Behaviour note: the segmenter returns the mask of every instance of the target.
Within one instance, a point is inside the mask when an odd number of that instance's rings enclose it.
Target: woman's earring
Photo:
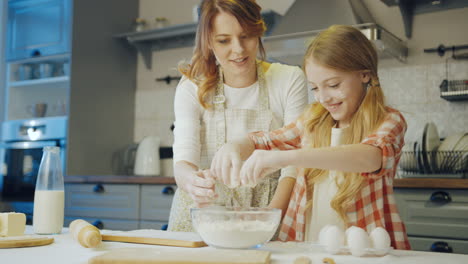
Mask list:
[[[369,83],[371,82],[367,83],[366,88],[366,92],[373,86]]]

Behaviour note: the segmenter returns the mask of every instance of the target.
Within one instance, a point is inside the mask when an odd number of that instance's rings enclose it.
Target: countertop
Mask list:
[[[55,238],[54,244],[45,246],[21,248],[0,249],[0,255],[1,263],[29,264],[34,263],[61,264],[65,263],[70,264],[82,264],[87,263],[88,259],[106,252],[112,249],[136,247],[145,248],[151,248],[157,250],[173,251],[176,254],[186,252],[192,250],[209,253],[218,250],[210,247],[196,248],[184,248],[136,244],[113,242],[103,242],[99,248],[92,249],[81,247],[78,242],[74,241],[69,233],[67,228],[64,228],[62,234],[50,236]],[[286,264],[293,263],[294,259],[300,256],[307,256],[312,259],[312,263],[322,263],[322,259],[326,257],[332,257],[336,263],[349,264],[386,264],[384,263],[399,264],[407,263],[416,264],[438,264],[442,263],[459,264],[464,264],[468,263],[468,255],[426,252],[394,250],[384,257],[354,257],[350,255],[331,255],[324,252],[317,248],[310,248],[306,250],[298,244],[293,242],[287,243],[274,242],[268,244],[264,247],[258,249],[271,251],[271,264]],[[32,227],[27,225],[26,234],[32,234]]]
[[[153,176],[125,176],[105,175],[100,176],[66,176],[64,179],[66,183],[87,183],[122,184],[175,184],[175,180],[174,177]],[[468,189],[468,179],[464,179],[420,178],[406,178],[402,179],[394,179],[394,188],[428,188],[451,189]]]
[[[406,178],[402,179],[394,179],[394,188],[425,188],[446,189],[468,189],[468,179],[453,179],[431,178]]]

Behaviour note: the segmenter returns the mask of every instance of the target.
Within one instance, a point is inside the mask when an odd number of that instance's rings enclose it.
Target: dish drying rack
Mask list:
[[[468,151],[431,151],[427,152],[423,151],[403,151],[400,159],[398,171],[399,175],[404,178],[468,178]]]
[[[468,80],[443,80],[439,87],[440,87],[440,95],[443,99],[451,101],[460,100],[467,100],[468,98]]]

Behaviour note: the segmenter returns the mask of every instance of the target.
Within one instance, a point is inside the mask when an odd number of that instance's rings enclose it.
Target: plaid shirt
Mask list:
[[[364,173],[360,174],[367,179],[364,186],[354,199],[354,203],[347,209],[348,221],[347,226],[357,226],[370,232],[377,227],[384,227],[390,235],[392,247],[396,249],[410,249],[410,245],[406,234],[405,227],[399,215],[393,193],[393,181],[401,154],[401,150],[404,144],[404,135],[406,131],[406,122],[401,113],[394,109],[387,108],[388,112],[383,122],[375,132],[364,139],[361,143],[379,147],[382,151],[382,165],[380,170],[372,173]],[[304,237],[306,225],[306,204],[307,200],[306,179],[304,173],[299,173],[290,200],[287,211],[283,220],[279,236],[280,241],[304,241]],[[302,139],[303,131],[303,126],[299,120],[280,129],[268,133],[262,132],[256,132],[248,134],[255,145],[256,149],[292,150],[301,148],[304,143]]]

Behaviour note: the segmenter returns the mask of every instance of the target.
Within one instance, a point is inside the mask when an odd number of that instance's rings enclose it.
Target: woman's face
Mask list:
[[[214,53],[215,57],[222,67],[225,75],[226,81],[230,78],[249,78],[256,77],[256,70],[255,65],[259,42],[258,37],[250,35],[243,29],[236,18],[230,14],[221,11],[213,20],[213,31],[211,37],[211,42],[210,47]]]
[[[315,99],[329,111],[334,120],[338,121],[338,127],[345,127],[349,126],[352,117],[359,107],[366,92],[366,85],[370,80],[370,75],[366,72],[346,72],[328,68],[316,63],[313,59],[308,59],[306,65],[306,73],[309,85],[315,97]]]

